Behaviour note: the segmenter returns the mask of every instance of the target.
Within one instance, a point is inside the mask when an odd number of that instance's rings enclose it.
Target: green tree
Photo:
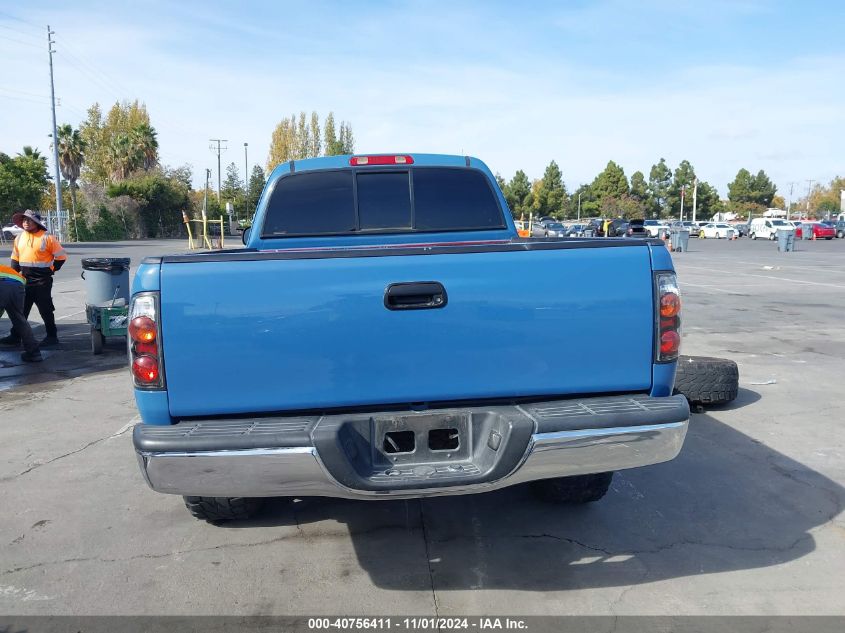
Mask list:
[[[530,212],[527,202],[531,191],[531,184],[524,171],[518,170],[507,186],[505,193],[507,202],[515,218],[526,218]]]
[[[565,201],[566,203],[567,194],[560,169],[553,159],[545,170],[539,186],[535,192],[534,206],[535,212],[539,215],[543,216],[547,215],[559,218],[563,216]]]
[[[309,149],[309,155],[313,157],[321,156],[321,139],[319,117],[316,112],[312,111],[311,116],[309,133],[311,142],[311,145]]]
[[[637,171],[632,174],[631,180],[630,195],[634,198],[646,203],[650,202],[649,197],[648,186],[644,175],[641,171]]]
[[[247,217],[252,217],[256,209],[266,182],[265,178],[265,174],[263,170],[260,166],[256,165],[253,169],[249,179],[246,200],[246,213]]]
[[[602,209],[602,214],[608,217],[614,215],[613,210],[608,208],[608,205],[604,203],[605,198],[609,199],[609,204],[620,200],[624,197],[628,196],[629,190],[628,182],[623,169],[613,161],[611,159],[603,171],[598,175],[590,186],[591,193],[599,209]]]
[[[140,174],[111,185],[108,189],[108,197],[128,196],[138,202],[143,237],[170,237],[179,235],[182,229],[182,212],[190,207],[190,189],[179,179],[168,177],[162,172],[154,170]]]
[[[675,170],[673,180],[668,192],[667,203],[671,214],[677,214],[680,218],[681,208],[681,198],[683,192],[683,218],[691,217],[693,187],[696,176],[693,166],[686,160],[682,160],[679,165]]]
[[[20,154],[13,159],[0,152],[0,214],[6,220],[14,213],[27,209],[39,209],[42,196],[48,189],[49,179],[46,160],[38,154]]]
[[[743,168],[738,171],[735,178],[728,186],[728,197],[734,209],[745,209],[749,204],[765,208],[771,206],[772,200],[777,192],[777,188],[762,169],[754,177],[747,169]]]
[[[131,172],[140,169],[151,170],[158,162],[158,144],[145,105],[137,101],[130,102],[115,103],[104,118],[98,103],[89,107],[87,119],[80,126],[80,135],[86,146],[86,155],[81,177],[83,181],[96,182],[105,185],[116,180],[127,178]]]
[[[231,202],[234,210],[234,217],[238,219],[242,217],[246,206],[243,188],[243,183],[240,178],[238,169],[236,164],[233,162],[226,167],[226,177],[221,186],[221,199],[225,206],[225,202]]]
[[[69,182],[73,221],[76,239],[79,240],[76,189],[82,166],[84,162],[85,143],[80,134],[79,130],[74,130],[70,124],[64,124],[57,129],[59,163],[62,176]]]
[[[354,137],[351,126],[348,122],[342,121],[340,125],[339,138],[341,150],[340,154],[354,154]]]
[[[333,113],[330,111],[326,118],[324,129],[324,147],[326,155],[332,156],[342,154],[342,147],[339,142],[336,135],[336,131]]]
[[[570,212],[570,217],[579,218],[587,218],[599,215],[599,205],[588,184],[584,184],[574,191],[571,197],[572,203],[572,209]],[[581,213],[578,212],[578,207],[579,201],[581,206]]]
[[[661,217],[669,214],[667,202],[671,185],[671,180],[672,174],[664,158],[661,158],[658,163],[652,166],[650,171],[648,183],[648,196],[652,203],[650,208],[651,214],[655,217]]]
[[[130,130],[130,138],[132,142],[132,153],[136,163],[147,172],[158,164],[158,146],[157,133],[154,128],[147,123],[139,123]]]

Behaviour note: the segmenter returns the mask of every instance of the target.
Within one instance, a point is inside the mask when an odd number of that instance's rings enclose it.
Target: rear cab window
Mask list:
[[[502,209],[487,177],[479,170],[445,167],[416,167],[408,169],[351,169],[305,172],[281,178],[276,183],[267,205],[261,234],[263,238],[275,238],[330,235],[357,235],[371,233],[395,233],[500,230],[506,227]]]

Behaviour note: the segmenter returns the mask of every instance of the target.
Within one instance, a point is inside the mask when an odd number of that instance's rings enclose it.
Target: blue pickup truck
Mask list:
[[[521,239],[494,176],[483,162],[472,157],[415,154],[329,157],[283,163],[269,177],[242,250],[146,258],[136,273],[130,310],[129,353],[136,401],[143,422],[134,428],[133,441],[143,476],[154,491],[182,495],[193,516],[213,522],[249,517],[267,497],[322,496],[372,500],[483,492],[529,482],[550,500],[592,502],[606,494],[614,471],[668,461],[681,451],[690,411],[685,397],[672,394],[680,339],[680,298],[671,259],[660,239]],[[628,333],[620,346],[618,332]]]

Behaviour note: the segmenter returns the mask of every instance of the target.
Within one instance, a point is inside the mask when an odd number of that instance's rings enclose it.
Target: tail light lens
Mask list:
[[[158,390],[164,388],[164,378],[160,324],[158,320],[158,312],[159,296],[157,292],[136,293],[129,307],[128,352],[133,383],[137,389]]]
[[[681,300],[675,272],[660,272],[655,274],[656,300],[656,332],[655,361],[659,363],[672,362],[678,358],[681,339]]]

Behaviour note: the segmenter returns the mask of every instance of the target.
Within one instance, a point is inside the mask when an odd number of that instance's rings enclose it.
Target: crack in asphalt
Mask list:
[[[419,501],[419,507],[421,520],[422,534],[425,547],[426,563],[429,575],[431,591],[434,604],[435,617],[439,617],[439,609],[433,574],[433,570],[431,564],[431,560],[430,543],[427,530],[424,511],[424,499],[420,498]]]
[[[47,561],[30,565],[13,568],[0,572],[0,576],[4,576],[47,566],[70,563],[95,561],[106,563],[118,563],[149,559],[154,560],[188,554],[219,550],[229,548],[247,548],[273,544],[290,539],[288,535],[258,542],[235,544],[230,543],[209,547],[188,549],[159,554],[144,554],[123,558],[80,557],[64,559],[56,561]]]
[[[105,437],[99,438],[73,451],[63,454],[41,463],[36,464],[17,474],[0,478],[0,482],[7,482],[27,474],[44,466],[48,465],[65,458],[79,453],[93,446],[103,442],[120,436],[131,430],[132,426],[130,425],[116,433],[112,434]]]

